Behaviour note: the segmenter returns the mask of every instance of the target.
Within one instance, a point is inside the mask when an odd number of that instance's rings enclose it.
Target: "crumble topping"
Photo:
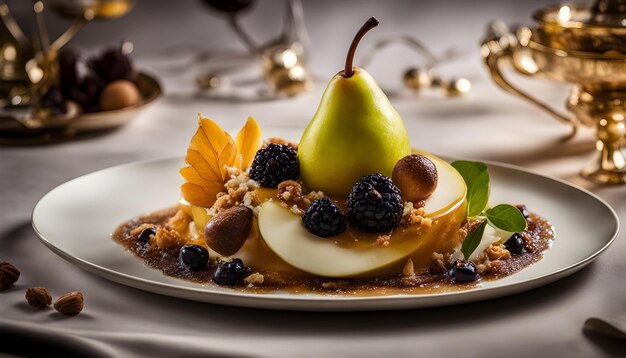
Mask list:
[[[302,184],[293,180],[287,180],[280,183],[278,186],[277,198],[279,199],[281,206],[288,209],[293,213],[299,215],[303,215],[304,211],[310,206],[312,202],[325,196],[323,192],[319,191],[311,191],[305,194],[304,195],[305,188],[303,188]]]
[[[452,256],[448,253],[444,254],[436,252],[433,252],[431,258],[434,260],[429,268],[429,273],[437,275],[443,275],[447,270],[448,265],[452,262]]]
[[[510,253],[503,244],[492,244],[485,251],[488,258],[492,261],[501,259],[502,260],[506,260],[510,258],[511,257]]]
[[[302,210],[299,206],[295,204],[289,208],[289,211],[297,215],[301,215],[300,216],[304,214],[304,210]]]
[[[264,140],[263,147],[265,147],[271,143],[279,144],[283,145],[287,145],[291,147],[296,150],[298,149],[298,143],[292,142],[280,137],[272,137],[265,141]]]
[[[339,290],[344,287],[346,286],[347,282],[342,280],[338,280],[340,281],[331,281],[323,282],[322,285],[323,288],[329,290]]]
[[[483,274],[486,270],[487,266],[484,264],[477,264],[476,267],[476,269],[479,274]]]
[[[433,262],[429,268],[429,273],[435,275],[442,275],[446,272],[447,268],[447,266],[443,259],[438,259]]]
[[[278,192],[278,196],[281,201],[287,202],[291,202],[296,203],[304,199],[304,197],[301,184],[293,180],[287,180],[280,183],[277,188]]]
[[[189,228],[189,224],[193,219],[186,213],[183,210],[179,209],[173,217],[169,219],[166,225],[170,227],[175,230],[181,234],[183,234],[187,232]]]
[[[325,195],[322,191],[311,191],[303,198],[303,202],[306,206],[306,207],[310,206],[313,201],[323,198]]]
[[[488,262],[485,266],[485,272],[486,272],[493,275],[497,275],[501,273],[502,272],[503,264],[502,260],[496,260]]]
[[[254,191],[260,186],[258,182],[250,178],[248,173],[236,167],[227,167],[227,171],[229,178],[224,185],[225,191],[217,194],[217,199],[214,205],[209,210],[208,214],[212,217],[216,215],[221,211],[238,205],[248,206],[256,216],[258,213],[261,202],[260,200]]]
[[[388,246],[390,243],[391,235],[387,234],[382,234],[378,236],[377,240],[376,240],[379,246],[384,247]]]
[[[402,275],[406,277],[410,277],[415,276],[414,264],[411,258],[408,258],[405,263],[402,271]]]
[[[256,272],[245,277],[244,282],[245,283],[250,286],[258,285],[262,285],[264,283],[265,279],[263,274]]]
[[[527,252],[531,253],[537,250],[537,246],[533,239],[532,238],[527,232],[523,232],[521,235],[524,244],[524,248]]]
[[[439,253],[437,252],[433,252],[432,255],[432,259],[435,260],[443,260],[444,258],[444,254]]]
[[[432,219],[425,217],[425,210],[423,206],[415,207],[414,203],[410,202],[405,202],[404,204],[401,222],[401,224],[410,225],[419,225],[423,229],[429,229],[432,225]]]
[[[159,248],[164,249],[175,249],[179,248],[184,245],[186,241],[177,231],[170,228],[166,226],[162,226],[157,229],[156,233],[152,239],[151,237],[151,243],[154,239],[154,242]]]

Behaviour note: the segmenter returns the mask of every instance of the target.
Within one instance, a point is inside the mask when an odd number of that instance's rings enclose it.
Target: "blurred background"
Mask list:
[[[348,46],[356,31],[367,17],[377,16],[382,24],[366,36],[357,52],[355,63],[359,65],[366,55],[374,53],[366,67],[387,93],[403,118],[415,147],[446,155],[503,161],[528,166],[576,181],[580,169],[589,159],[594,146],[593,134],[585,127],[574,140],[564,144],[561,140],[570,130],[526,102],[505,93],[493,83],[480,55],[480,45],[490,21],[498,19],[510,25],[533,24],[531,16],[534,11],[553,3],[549,1],[395,1],[303,1],[302,5],[307,36],[306,67],[313,80],[310,89],[293,97],[282,96],[268,100],[242,100],[228,96],[222,97],[198,91],[199,57],[232,51],[246,52],[246,47],[229,26],[226,16],[198,0],[171,1],[161,0],[136,0],[131,11],[123,17],[109,21],[91,21],[66,46],[93,56],[126,40],[133,43],[132,59],[137,68],[156,77],[163,87],[164,96],[120,131],[93,140],[116,143],[136,137],[139,132],[158,141],[142,140],[143,149],[119,147],[128,155],[111,161],[112,164],[139,158],[182,154],[194,129],[198,111],[213,119],[228,129],[238,128],[249,115],[255,116],[269,135],[280,134],[296,140],[316,110],[322,92],[329,79],[343,67]],[[443,80],[465,78],[473,87],[463,96],[447,96],[437,87],[413,93],[403,83],[403,77],[409,69],[423,66],[424,58],[406,46],[393,45],[379,51],[371,50],[375,42],[406,36],[416,39],[434,55],[446,58],[436,68]],[[286,2],[257,0],[238,17],[241,25],[254,41],[262,44],[281,33]],[[511,75],[531,93],[540,93],[543,100],[562,110],[571,86]],[[7,1],[14,16],[28,34],[36,30],[30,1]],[[45,18],[53,38],[67,28],[70,22],[46,11]]]

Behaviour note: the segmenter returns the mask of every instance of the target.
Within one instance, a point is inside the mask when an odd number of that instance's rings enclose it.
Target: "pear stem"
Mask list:
[[[343,76],[347,78],[352,76],[354,74],[353,61],[356,49],[362,37],[370,30],[375,27],[379,25],[379,20],[374,17],[370,17],[363,25],[359,30],[355,36],[351,44],[347,56]]]

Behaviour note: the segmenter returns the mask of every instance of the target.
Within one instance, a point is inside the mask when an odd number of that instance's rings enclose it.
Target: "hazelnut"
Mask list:
[[[253,213],[250,208],[243,206],[236,206],[220,212],[207,223],[204,234],[207,245],[212,249],[218,253],[225,256],[229,256],[234,254],[242,247],[250,232],[253,222]]]
[[[52,298],[50,292],[44,287],[32,287],[27,289],[25,296],[26,300],[27,300],[29,305],[35,308],[43,308],[49,306],[52,302]]]
[[[417,154],[411,154],[400,159],[393,170],[392,180],[402,193],[403,199],[409,202],[418,202],[427,199],[434,191],[437,186],[438,178],[437,170],[435,165],[430,159],[425,156]]]
[[[100,96],[99,102],[99,106],[102,111],[107,111],[120,109],[132,106],[140,103],[142,97],[138,89],[135,84],[127,80],[118,80],[112,82],[105,86]]]
[[[5,261],[0,261],[0,291],[7,289],[17,281],[20,275],[20,271],[16,267],[9,263]]]
[[[73,291],[68,293],[67,293],[58,298],[54,305],[55,310],[65,315],[75,315],[81,312],[83,308],[84,304],[84,299],[82,293],[78,291]]]

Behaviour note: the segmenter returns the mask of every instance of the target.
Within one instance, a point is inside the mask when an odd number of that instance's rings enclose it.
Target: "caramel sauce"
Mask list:
[[[234,287],[235,290],[251,293],[268,293],[285,292],[295,294],[308,294],[312,293],[347,296],[375,296],[429,294],[463,290],[480,287],[482,281],[495,280],[517,272],[541,259],[555,237],[554,227],[545,219],[531,212],[528,221],[526,248],[533,251],[525,251],[506,260],[501,260],[496,272],[481,274],[481,280],[473,283],[465,284],[453,283],[447,274],[425,268],[420,270],[415,276],[405,277],[399,274],[401,268],[393,267],[397,271],[382,273],[377,278],[361,278],[333,279],[314,276],[295,269],[276,256],[267,246],[259,234],[257,225],[253,224],[253,231],[241,250],[236,256],[241,258],[250,269],[250,273],[258,272],[264,275],[264,284]],[[213,259],[205,270],[191,271],[178,263],[178,249],[167,250],[161,249],[154,245],[141,245],[130,232],[135,228],[146,223],[162,226],[177,212],[178,206],[133,219],[119,226],[112,235],[112,239],[143,261],[146,266],[159,270],[165,275],[204,284],[208,286],[215,285],[212,281],[212,276],[216,268],[216,263]],[[450,225],[441,225],[439,235],[445,235]],[[361,237],[355,239],[366,241]]]

